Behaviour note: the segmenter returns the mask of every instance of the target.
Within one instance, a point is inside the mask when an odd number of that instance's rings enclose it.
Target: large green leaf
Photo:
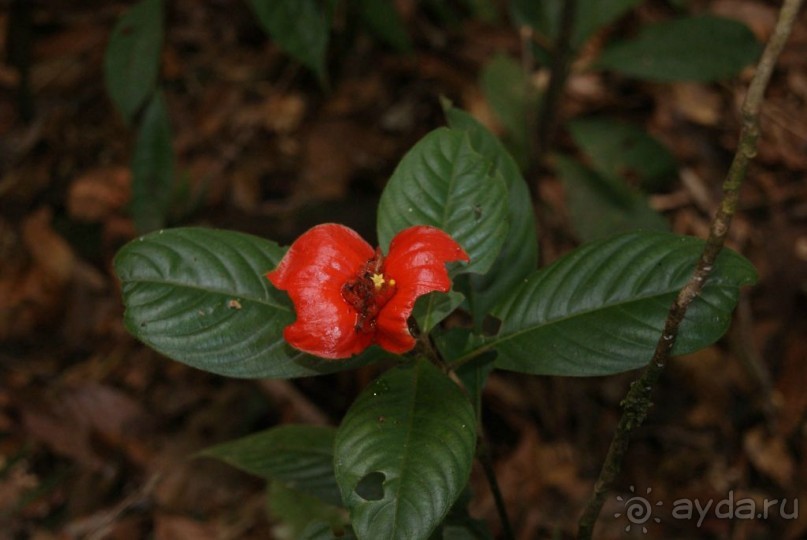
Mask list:
[[[161,92],[156,92],[145,110],[139,127],[132,160],[132,192],[131,211],[135,224],[139,232],[148,232],[163,226],[171,206],[174,184],[174,159],[172,141],[172,132],[165,103]]]
[[[426,135],[404,156],[386,186],[379,202],[377,231],[380,244],[384,249],[399,231],[414,225],[430,225],[442,229],[459,242],[471,257],[465,271],[485,274],[494,262],[508,233],[509,223],[507,215],[507,189],[501,176],[492,174],[492,164],[472,148],[468,135],[464,131],[439,128]]]
[[[599,175],[570,158],[556,155],[556,167],[564,185],[569,212],[575,231],[581,240],[586,241],[601,239],[619,233],[635,230],[668,230],[667,221],[649,206],[644,196],[630,189],[620,180]]]
[[[216,458],[248,473],[269,480],[280,482],[288,487],[317,498],[330,504],[340,506],[342,502],[335,480],[333,468],[333,449],[335,429],[330,427],[303,425],[283,425],[203,450],[199,455]]]
[[[574,120],[568,123],[568,128],[575,142],[591,161],[592,168],[598,173],[609,178],[617,178],[634,182],[644,188],[650,190],[661,188],[669,184],[677,175],[677,165],[674,157],[663,145],[639,127],[607,118],[585,118]]]
[[[310,356],[291,348],[282,338],[283,328],[294,320],[293,308],[286,294],[273,288],[264,274],[278,265],[284,251],[274,243],[247,234],[198,228],[181,228],[156,232],[134,240],[122,248],[115,258],[115,270],[120,280],[125,307],[124,322],[131,333],[156,350],[173,359],[204,370],[228,376],[256,378],[264,377],[285,378],[308,376],[339,371],[368,363],[379,354],[377,348],[346,361],[329,361]]]
[[[672,301],[689,278],[704,244],[702,240],[665,233],[627,233],[614,238],[585,245],[538,272],[519,288],[494,314],[502,320],[501,332],[487,344],[497,349],[496,367],[525,373],[580,376],[612,374],[640,367],[650,360]],[[701,294],[690,306],[682,325],[673,352],[678,355],[692,352],[717,340],[727,329],[742,285],[751,284],[756,280],[755,270],[747,260],[730,250],[723,250]]]
[[[444,103],[444,111],[450,127],[465,130],[474,149],[494,164],[494,170],[504,179],[508,192],[508,209],[510,228],[500,254],[491,269],[484,275],[471,275],[470,280],[471,291],[470,300],[475,322],[479,325],[495,304],[524,278],[535,270],[537,265],[538,250],[535,220],[530,192],[516,162],[496,137],[469,114]]]
[[[325,80],[325,62],[329,33],[329,22],[326,11],[317,0],[250,0],[263,28],[283,49],[313,71],[321,81]]]
[[[113,30],[105,52],[104,71],[106,87],[111,99],[127,122],[130,122],[149,96],[155,90],[160,64],[160,55],[163,39],[163,0],[141,0],[120,17]]]
[[[353,404],[338,429],[335,446],[335,471],[344,501],[351,513],[351,521],[358,537],[364,539],[415,540],[427,538],[442,521],[468,481],[476,443],[474,412],[469,401],[458,387],[445,375],[425,360],[418,360],[414,365],[388,371],[368,387]]]
[[[620,72],[630,76],[661,82],[682,80],[703,81],[716,81],[734,76],[744,67],[754,62],[761,52],[761,47],[750,30],[743,23],[710,15],[662,22],[644,27],[635,39],[612,44],[605,49],[596,63],[596,67]]]

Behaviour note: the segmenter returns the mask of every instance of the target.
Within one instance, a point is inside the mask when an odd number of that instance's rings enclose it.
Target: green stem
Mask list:
[[[593,530],[606,496],[620,471],[622,462],[628,448],[631,432],[642,424],[651,405],[652,390],[661,375],[675,343],[680,325],[690,304],[700,293],[714,266],[715,261],[723,246],[738,203],[740,187],[745,179],[749,162],[756,154],[759,135],[759,116],[765,90],[769,81],[777,59],[789,35],[800,7],[802,0],[785,0],[780,11],[776,27],[763,53],[741,109],[742,125],[737,149],[723,185],[723,197],[719,208],[712,222],[706,244],[691,278],[678,294],[670,309],[662,332],[651,360],[638,380],[634,381],[622,403],[623,412],[592,493],[578,522],[578,540],[588,540],[592,538]]]

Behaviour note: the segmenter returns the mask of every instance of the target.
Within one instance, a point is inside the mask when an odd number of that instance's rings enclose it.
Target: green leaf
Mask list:
[[[361,18],[371,32],[399,52],[407,53],[412,51],[412,43],[406,31],[406,26],[395,7],[394,2],[390,0],[357,0]]]
[[[467,398],[449,378],[425,360],[418,360],[414,365],[388,371],[368,387],[358,398],[345,416],[337,433],[335,447],[335,469],[342,496],[351,513],[351,522],[359,538],[374,539],[378,538],[408,540],[426,539],[442,521],[468,481],[476,443],[474,412]]]
[[[496,368],[534,374],[586,376],[612,374],[644,366],[651,358],[672,301],[690,277],[704,244],[702,240],[665,233],[644,232],[627,234],[582,246],[534,275],[494,313],[502,322],[500,333],[487,344],[498,349]],[[673,353],[677,355],[690,353],[716,341],[728,328],[741,286],[754,283],[757,277],[753,266],[744,258],[729,250],[723,250],[700,296],[691,304],[680,329]]]
[[[482,393],[488,377],[492,371],[494,366],[495,354],[491,353],[487,353],[479,356],[459,367],[456,371],[457,376],[462,382],[471,400],[475,413],[476,418],[481,422],[482,406]]]
[[[471,517],[468,510],[468,507],[473,497],[470,489],[466,488],[453,506],[443,524],[440,537],[439,535],[440,540],[492,540],[492,536],[485,522]]]
[[[341,506],[342,502],[335,480],[333,466],[333,449],[335,429],[330,427],[303,425],[283,425],[228,442],[203,450],[199,455],[218,459],[247,473],[269,480],[280,482],[287,487],[317,498],[332,505]]]
[[[578,0],[576,8],[575,21],[571,43],[572,49],[577,49],[586,42],[588,38],[600,29],[615,21],[629,10],[639,4],[642,0]],[[560,29],[560,16],[563,0],[511,0],[511,13],[515,22],[520,25],[526,25],[531,27],[539,34],[552,41],[556,40]]]
[[[160,55],[163,39],[163,0],[141,0],[119,18],[112,32],[104,57],[104,71],[106,88],[113,102],[128,124],[131,123],[135,115],[156,87],[160,64]]]
[[[283,328],[294,320],[293,308],[286,294],[273,288],[265,277],[266,272],[276,267],[285,251],[274,243],[243,233],[196,228],[181,228],[156,232],[134,240],[122,248],[115,258],[115,270],[121,282],[125,310],[124,323],[129,331],[152,348],[173,359],[206,371],[234,377],[258,378],[262,377],[285,378],[308,376],[350,369],[376,360],[381,353],[374,347],[365,353],[344,361],[323,360],[292,349],[282,338]]]
[[[495,172],[503,178],[508,191],[508,210],[510,226],[509,233],[498,257],[491,269],[484,275],[471,275],[470,280],[471,291],[470,300],[475,323],[479,326],[484,318],[501,298],[536,269],[538,256],[536,227],[531,196],[517,164],[498,139],[468,113],[444,103],[443,108],[450,127],[463,130],[467,133],[474,150],[493,163]]]
[[[645,189],[654,190],[664,187],[677,176],[677,163],[669,151],[659,142],[639,127],[607,118],[586,118],[574,120],[568,123],[568,128],[575,142],[591,161],[592,168],[601,175],[610,178],[619,178],[637,183]]]
[[[644,197],[630,189],[620,181],[601,176],[588,169],[573,159],[562,156],[556,156],[556,166],[565,188],[567,205],[574,228],[581,240],[586,241],[601,239],[615,234],[639,229],[650,230],[667,230],[669,226],[664,218],[650,207]]]
[[[348,527],[335,527],[330,523],[320,520],[314,520],[304,529],[297,540],[355,540],[356,537],[353,533],[352,528]]]
[[[420,331],[425,334],[429,332],[438,324],[454,311],[464,301],[464,296],[460,293],[453,291],[446,293],[435,291],[421,297],[417,300],[412,313],[416,320]]]
[[[725,79],[736,75],[741,69],[755,61],[761,52],[761,47],[750,30],[743,24],[734,20],[711,16],[702,16],[667,21],[644,27],[636,38],[628,41],[618,42],[608,46],[595,64],[597,68],[614,70],[629,76],[660,82],[685,80],[706,82]]]
[[[317,0],[250,0],[261,24],[267,33],[287,52],[315,73],[321,82],[326,80],[325,60],[329,35],[329,19]]]
[[[402,159],[382,193],[378,209],[378,236],[381,246],[386,248],[393,237],[400,231],[413,225],[430,225],[444,230],[463,246],[470,257],[470,262],[462,269],[468,272],[485,273],[494,262],[508,233],[507,204],[507,189],[501,176],[491,174],[492,164],[473,149],[465,132],[441,127],[426,135]]]
[[[346,511],[305,493],[289,487],[285,484],[278,482],[270,482],[267,487],[267,509],[273,523],[272,531],[272,538],[279,540],[300,540],[313,524],[325,524],[329,527],[324,532],[332,530],[344,530],[347,518]],[[320,538],[332,538],[327,535]]]
[[[529,161],[531,134],[534,131],[538,104],[538,93],[522,66],[517,60],[504,54],[498,54],[485,65],[480,76],[481,87],[487,101],[504,128],[511,148],[519,164],[524,168]]]
[[[164,100],[161,92],[155,92],[143,115],[138,132],[132,159],[132,191],[131,212],[138,231],[147,232],[160,228],[164,225],[172,203],[174,183],[174,161],[171,126]]]

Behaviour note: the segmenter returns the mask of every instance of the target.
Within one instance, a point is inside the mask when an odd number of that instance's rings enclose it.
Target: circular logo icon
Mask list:
[[[632,526],[641,526],[642,532],[646,534],[648,530],[645,524],[652,519],[655,523],[660,523],[660,518],[653,516],[653,510],[654,506],[660,506],[664,503],[660,501],[653,503],[649,500],[649,496],[652,492],[652,488],[647,488],[645,496],[639,495],[633,495],[629,497],[617,496],[617,500],[623,504],[624,511],[615,513],[613,517],[618,518],[624,515],[630,523],[625,528],[626,533],[630,531]],[[631,485],[629,488],[631,493],[635,493],[635,488]]]

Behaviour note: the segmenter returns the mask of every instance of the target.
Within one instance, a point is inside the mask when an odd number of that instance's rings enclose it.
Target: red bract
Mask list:
[[[294,242],[276,269],[268,273],[267,277],[276,288],[287,291],[295,307],[297,319],[283,330],[286,341],[299,350],[330,359],[346,358],[362,351],[374,342],[389,351],[398,354],[412,350],[416,341],[409,331],[407,322],[417,298],[432,291],[448,292],[452,284],[444,264],[448,262],[469,260],[467,253],[446,233],[430,226],[415,226],[402,231],[393,238],[386,256],[378,249],[374,249],[352,229],[336,224],[323,224],[310,229]]]

